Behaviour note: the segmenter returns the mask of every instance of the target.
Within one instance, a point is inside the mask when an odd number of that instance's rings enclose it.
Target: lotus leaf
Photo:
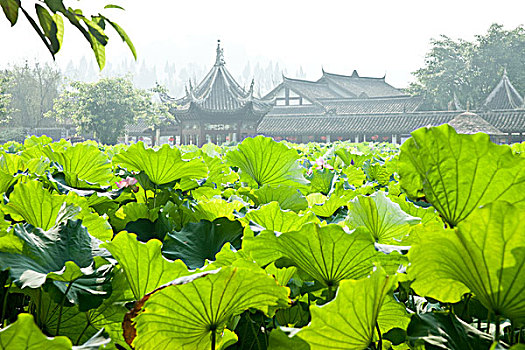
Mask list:
[[[102,246],[107,249],[118,262],[124,273],[132,290],[136,300],[140,299],[150,292],[162,285],[181,276],[189,274],[187,268],[181,260],[169,261],[162,256],[161,249],[161,242],[155,239],[153,239],[145,243],[137,241],[136,235],[125,232],[119,232],[111,242],[105,243]]]
[[[525,324],[525,280],[524,276],[525,260],[525,210],[506,202],[498,201],[476,210],[454,230],[439,230],[430,235],[422,236],[419,243],[414,245],[409,252],[410,267],[408,275],[415,279],[411,287],[420,295],[432,297],[443,302],[457,302],[463,294],[470,291],[475,294],[479,301],[496,316],[500,315],[509,318],[518,326]]]
[[[284,144],[275,141],[271,138],[262,136],[258,136],[254,138],[247,138],[239,145],[237,149],[231,151],[226,154],[226,158],[232,166],[239,167],[242,173],[241,180],[250,182],[256,189],[266,184],[274,186],[281,185],[297,186],[306,184],[307,182],[302,175],[302,171],[297,162],[299,156],[297,152]]]
[[[382,332],[388,331],[388,326],[382,326],[380,317],[383,306],[391,291],[397,283],[395,277],[388,276],[379,268],[370,277],[357,280],[342,281],[335,299],[331,302],[322,306],[310,306],[312,321],[308,326],[301,329],[296,335],[308,343],[311,350],[320,349],[355,349],[364,350],[376,339],[375,328],[377,322]]]
[[[399,158],[399,168],[401,185],[411,199],[418,199],[423,197],[435,207],[447,223],[454,226],[466,218],[478,207],[497,200],[504,200],[514,204],[525,205],[525,159],[513,155],[509,147],[505,145],[497,145],[491,142],[488,135],[480,133],[472,135],[457,134],[453,127],[445,124],[438,127],[422,128],[413,132],[411,138],[401,146],[401,152]]]
[[[162,248],[162,252],[164,256],[170,259],[181,259],[191,269],[202,267],[206,259],[214,261],[216,253],[220,251],[224,244],[229,242],[235,249],[240,249],[243,231],[243,227],[239,221],[231,221],[226,218],[220,218],[213,221],[202,220],[198,223],[189,223],[180,231],[169,232],[164,240]]]
[[[155,349],[161,344],[168,348],[189,349],[215,349],[215,345],[219,348],[224,338],[223,334],[230,334],[225,328],[231,318],[249,309],[257,309],[272,317],[272,310],[277,307],[286,307],[288,303],[288,292],[287,288],[279,286],[273,278],[269,276],[261,269],[255,266],[254,268],[225,267],[220,269],[182,278],[174,281],[169,285],[151,294],[144,302],[144,308],[135,319],[137,335],[133,342],[136,349]]]
[[[393,239],[400,240],[408,234],[411,225],[419,223],[420,219],[409,215],[402,210],[398,204],[393,202],[385,196],[384,192],[379,191],[370,196],[358,196],[348,204],[348,211],[347,222],[350,228],[365,227],[371,235],[375,241],[382,244],[391,243]]]
[[[180,152],[178,148],[172,148],[166,144],[157,150],[150,148],[146,149],[142,141],[132,145],[126,150],[118,154],[113,157],[113,163],[130,171],[144,172],[152,183],[159,185],[166,184],[183,178],[194,179],[205,178],[208,174],[207,168],[203,161],[199,159],[193,159],[189,161],[183,160]]]

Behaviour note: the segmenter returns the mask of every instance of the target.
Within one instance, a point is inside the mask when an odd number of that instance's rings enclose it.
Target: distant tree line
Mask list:
[[[473,41],[468,41],[461,39],[455,40],[444,35],[437,39],[432,40],[432,49],[427,53],[424,66],[413,73],[417,81],[410,86],[409,92],[426,96],[424,107],[437,110],[443,110],[449,108],[454,98],[465,108],[467,104],[476,109],[482,108],[483,101],[500,80],[505,69],[510,80],[523,97],[525,93],[525,28],[521,26],[511,30],[505,30],[501,24],[492,24],[485,35],[477,35]]]
[[[74,126],[79,133],[96,138],[104,143],[111,144],[115,143],[118,137],[123,135],[127,124],[131,124],[139,119],[143,120],[145,125],[155,126],[166,118],[171,118],[165,105],[154,103],[153,89],[143,89],[135,88],[129,76],[123,77],[102,78],[94,82],[68,81],[56,67],[46,64],[26,64],[11,66],[7,69],[0,71],[0,142],[23,138],[26,132],[36,129],[57,127],[64,124]]]

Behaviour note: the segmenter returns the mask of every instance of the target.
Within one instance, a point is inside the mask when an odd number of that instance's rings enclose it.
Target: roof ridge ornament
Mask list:
[[[220,39],[218,40],[217,40],[216,59],[215,66],[223,66],[225,63],[223,51],[223,48],[221,48],[220,43],[221,43]]]
[[[249,95],[253,97],[254,87],[254,78],[252,78],[252,79],[249,90]]]

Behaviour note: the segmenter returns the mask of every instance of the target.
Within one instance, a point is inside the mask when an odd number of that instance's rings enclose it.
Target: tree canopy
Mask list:
[[[79,82],[72,82],[55,102],[53,110],[49,112],[46,116],[54,117],[63,122],[71,122],[77,126],[77,131],[84,133],[92,133],[101,143],[112,144],[116,143],[118,137],[124,134],[125,126],[135,122],[139,119],[144,119],[147,125],[154,126],[162,116],[168,117],[167,107],[162,104],[155,104],[152,99],[152,92],[135,88],[129,79],[121,77],[115,78],[105,78],[93,83]]]
[[[7,107],[9,110],[9,126],[14,127],[34,128],[43,127],[44,114],[52,109],[54,100],[59,96],[59,89],[62,82],[62,74],[58,69],[48,64],[41,64],[37,63],[32,65],[26,62],[25,64],[11,66],[0,74],[0,80],[5,79],[5,95],[9,96],[9,103]]]
[[[446,110],[454,103],[466,108],[467,102],[473,108],[481,108],[485,99],[501,78],[505,69],[510,80],[521,94],[525,94],[525,60],[525,28],[521,26],[511,30],[505,30],[501,24],[492,24],[485,35],[477,35],[473,41],[469,41],[461,39],[456,40],[443,35],[438,39],[431,40],[432,48],[426,55],[425,66],[414,72],[417,81],[410,86],[411,93],[422,94],[426,96],[426,108]]]
[[[0,73],[0,125],[7,123],[10,119],[10,104],[11,96],[9,93],[9,88],[11,83],[11,79],[4,74]]]
[[[101,70],[105,64],[105,48],[110,38],[105,34],[106,25],[109,24],[129,47],[136,60],[136,52],[133,44],[124,30],[116,23],[101,13],[91,16],[84,15],[82,10],[64,6],[64,0],[46,0],[40,1],[35,5],[36,17],[28,12],[27,1],[17,0],[0,0],[0,4],[8,21],[14,26],[17,23],[20,13],[28,20],[53,57],[61,49],[64,32],[64,17],[83,35],[90,45]],[[122,7],[108,3],[103,9],[117,9],[124,10]]]

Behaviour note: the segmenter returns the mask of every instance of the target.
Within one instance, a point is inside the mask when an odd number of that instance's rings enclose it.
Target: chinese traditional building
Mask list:
[[[456,102],[456,110],[448,111],[421,111],[422,97],[408,95],[386,83],[385,78],[360,77],[356,71],[348,76],[323,72],[322,77],[316,81],[297,80],[283,77],[283,82],[265,97],[275,99],[275,106],[263,119],[258,128],[259,133],[279,139],[284,139],[294,142],[308,142],[312,141],[325,142],[340,140],[363,141],[384,141],[399,143],[410,136],[411,132],[423,126],[435,126],[450,122],[464,111]],[[488,125],[492,126],[492,136],[500,142],[519,142],[525,140],[525,111],[524,100],[513,86],[505,72],[500,82],[488,96],[479,111],[473,111],[477,118],[468,118],[470,123],[484,121],[482,128],[487,129]],[[467,118],[464,114],[460,119],[464,127]]]
[[[219,144],[226,141],[241,141],[245,138],[256,134],[258,126],[264,116],[273,107],[273,100],[256,98],[254,94],[254,81],[247,91],[239,85],[226,68],[223,51],[219,41],[217,46],[215,64],[209,72],[197,86],[193,87],[190,82],[186,89],[186,96],[179,99],[174,99],[167,96],[161,96],[165,102],[171,102],[173,106],[170,110],[179,125],[180,139],[181,144],[195,144],[200,146],[207,142],[211,142]]]

